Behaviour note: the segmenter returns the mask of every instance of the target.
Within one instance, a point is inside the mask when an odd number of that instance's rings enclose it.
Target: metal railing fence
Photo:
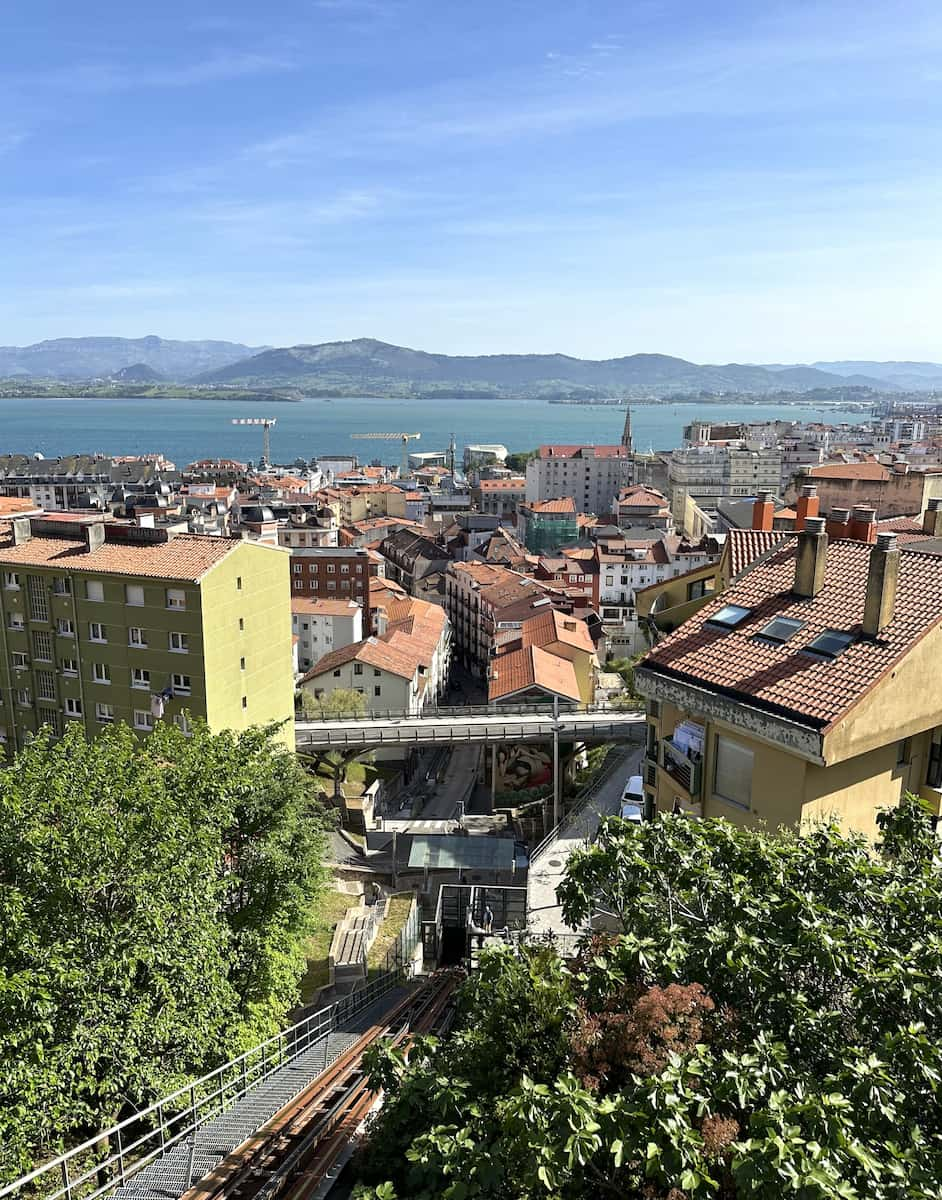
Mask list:
[[[196,1147],[195,1131],[204,1123],[218,1115],[337,1028],[343,1020],[368,1007],[401,981],[402,971],[394,968],[324,1009],[313,1014],[105,1130],[0,1189],[0,1199],[22,1192],[29,1185],[34,1185],[25,1195],[40,1196],[45,1200],[93,1200],[125,1184],[138,1171],[192,1134],[191,1160]],[[46,1180],[52,1186],[44,1191]]]
[[[429,707],[417,712],[406,709],[380,709],[370,708],[369,712],[333,712],[308,716],[297,714],[297,724],[304,725],[349,722],[357,723],[387,720],[443,719],[482,716],[486,717],[528,715],[553,716],[553,703],[514,704],[510,705],[490,704],[442,706]],[[644,711],[645,704],[644,700],[617,702],[608,701],[588,704],[560,701],[558,708],[560,714],[628,713]]]
[[[529,860],[531,866],[537,859],[559,835],[562,828],[570,824],[579,817],[589,803],[618,770],[624,767],[625,752],[615,749],[607,757],[602,769],[585,789],[577,797],[574,805],[544,837],[530,853]]]

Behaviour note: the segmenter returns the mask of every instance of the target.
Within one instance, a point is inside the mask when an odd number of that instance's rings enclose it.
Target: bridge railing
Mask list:
[[[172,1147],[190,1137],[190,1180],[197,1143],[197,1130],[337,1028],[342,1021],[369,1006],[402,981],[402,971],[397,966],[333,1004],[314,1013],[186,1085],[0,1189],[0,1199],[17,1194],[49,1200],[93,1200],[124,1185],[132,1176]]]
[[[381,720],[449,719],[467,717],[492,717],[526,715],[553,716],[553,704],[515,704],[509,705],[494,704],[429,707],[417,713],[404,709],[371,709],[367,712],[334,712],[309,716],[299,716],[298,723],[302,725],[312,725],[347,722],[360,723]],[[558,708],[559,715],[606,713],[627,713],[644,711],[644,700],[615,702],[603,702],[588,704],[560,702]]]

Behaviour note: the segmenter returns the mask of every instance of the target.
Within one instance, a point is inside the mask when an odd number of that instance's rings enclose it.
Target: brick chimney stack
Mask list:
[[[771,491],[758,491],[753,507],[752,530],[770,531],[773,529],[774,507]]]
[[[876,525],[876,513],[874,509],[866,505],[857,505],[852,509],[847,536],[855,540],[871,544],[875,543],[877,538]]]
[[[895,533],[880,533],[876,539],[876,543],[871,551],[866,587],[865,606],[862,631],[869,636],[876,637],[893,620],[899,569],[900,554]]]
[[[923,516],[923,531],[933,537],[942,537],[942,499],[934,498],[928,501],[927,508]]]
[[[817,494],[816,485],[812,484],[802,485],[796,504],[796,516],[794,526],[795,531],[799,532],[804,529],[806,520],[810,517],[818,517],[820,500]]]
[[[825,576],[828,536],[825,530],[825,519],[820,517],[810,517],[806,519],[804,530],[799,532],[793,589],[793,593],[799,597],[812,598],[820,592]]]
[[[832,508],[828,516],[826,528],[829,538],[845,538],[849,536],[848,529],[850,518],[850,510],[846,508]]]

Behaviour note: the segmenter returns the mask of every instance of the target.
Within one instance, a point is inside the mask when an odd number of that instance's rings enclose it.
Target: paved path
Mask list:
[[[583,810],[561,829],[560,836],[550,843],[531,866],[528,873],[528,931],[537,936],[551,932],[557,935],[571,935],[575,931],[565,924],[556,897],[556,890],[564,875],[569,854],[584,846],[596,833],[601,817],[617,813],[626,780],[632,774],[638,774],[644,747],[626,747],[613,751],[621,762]]]

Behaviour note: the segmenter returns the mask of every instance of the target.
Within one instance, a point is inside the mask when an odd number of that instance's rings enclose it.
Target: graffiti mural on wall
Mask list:
[[[496,785],[498,791],[512,791],[536,787],[552,782],[552,752],[540,747],[523,744],[499,746],[497,753],[497,776]]]

